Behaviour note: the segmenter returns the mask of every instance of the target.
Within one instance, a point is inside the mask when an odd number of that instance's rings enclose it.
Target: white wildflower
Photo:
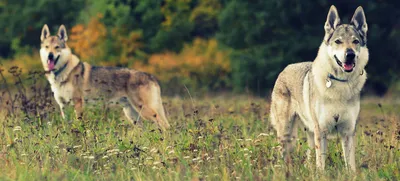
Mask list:
[[[14,132],[17,131],[21,131],[21,127],[19,126],[15,126],[13,130]]]
[[[154,147],[153,150],[152,148],[150,152],[152,153],[156,153],[157,151],[156,147],[155,149]]]
[[[257,138],[261,136],[270,136],[270,134],[268,133],[260,133],[257,137]]]

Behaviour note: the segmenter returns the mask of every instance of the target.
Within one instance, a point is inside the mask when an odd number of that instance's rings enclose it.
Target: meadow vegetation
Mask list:
[[[276,135],[268,120],[269,99],[249,95],[226,94],[196,96],[190,90],[181,96],[173,97],[164,97],[163,101],[171,126],[170,130],[162,133],[152,122],[144,121],[142,125],[135,125],[127,121],[119,109],[106,110],[103,104],[87,107],[83,120],[77,120],[71,107],[67,109],[67,119],[63,121],[48,86],[39,86],[44,78],[39,72],[34,72],[24,81],[18,82],[18,68],[11,69],[17,82],[8,79],[7,87],[2,78],[0,133],[0,180],[7,180],[396,180],[400,179],[400,129],[399,118],[400,104],[396,101],[373,98],[363,98],[361,114],[357,130],[357,141],[356,154],[357,172],[353,174],[347,172],[342,157],[341,145],[339,139],[330,141],[326,173],[317,173],[313,160],[307,161],[305,152],[308,147],[302,128],[296,141],[297,145],[293,157],[293,162],[288,165],[281,160],[279,154],[280,145],[276,140]]]

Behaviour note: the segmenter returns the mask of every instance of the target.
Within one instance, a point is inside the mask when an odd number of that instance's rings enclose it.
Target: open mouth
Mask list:
[[[48,59],[47,62],[48,67],[49,71],[53,71],[55,68],[55,66],[60,56],[59,55],[56,59],[52,58],[54,59]]]
[[[337,64],[344,69],[345,72],[352,72],[356,64],[354,64],[356,63],[352,61],[343,63],[338,59],[336,55],[334,55],[334,57],[336,61]]]

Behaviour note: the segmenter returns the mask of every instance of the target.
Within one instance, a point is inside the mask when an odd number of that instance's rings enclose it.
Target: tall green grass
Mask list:
[[[276,140],[275,133],[268,121],[268,102],[260,98],[229,95],[190,100],[185,98],[164,98],[164,102],[172,128],[166,132],[162,132],[152,123],[145,120],[143,126],[138,126],[126,121],[119,109],[113,109],[106,115],[102,107],[87,107],[83,121],[75,120],[72,108],[67,110],[68,120],[60,119],[58,107],[40,120],[36,118],[12,117],[2,117],[0,121],[0,180],[7,180],[238,180],[400,180],[400,140],[398,112],[398,105],[384,104],[380,107],[372,102],[363,103],[361,117],[357,130],[357,143],[356,152],[357,172],[353,174],[347,171],[343,162],[340,142],[334,139],[329,141],[329,152],[325,174],[316,172],[314,160],[308,163],[305,153],[307,146],[304,134],[300,132],[293,158],[293,164],[287,165],[279,157],[279,145]]]

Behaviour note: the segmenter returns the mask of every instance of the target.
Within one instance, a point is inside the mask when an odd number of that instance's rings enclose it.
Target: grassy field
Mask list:
[[[326,173],[317,173],[313,162],[308,164],[305,153],[307,145],[302,131],[297,140],[297,147],[293,156],[293,164],[286,166],[279,157],[279,145],[276,141],[275,133],[268,121],[268,103],[266,99],[243,95],[242,96],[224,95],[189,99],[189,96],[180,98],[170,97],[163,98],[172,129],[161,133],[154,124],[145,120],[142,127],[130,123],[125,120],[120,110],[114,109],[107,113],[101,106],[86,108],[86,114],[83,121],[72,119],[61,120],[58,108],[44,108],[38,111],[47,112],[41,116],[26,118],[22,116],[0,118],[0,180],[400,180],[400,136],[399,117],[400,105],[390,101],[381,101],[377,99],[363,99],[361,117],[357,130],[357,142],[356,153],[357,173],[353,174],[347,172],[341,157],[342,153],[339,140],[330,140]],[[68,116],[73,119],[73,110],[68,109]]]

